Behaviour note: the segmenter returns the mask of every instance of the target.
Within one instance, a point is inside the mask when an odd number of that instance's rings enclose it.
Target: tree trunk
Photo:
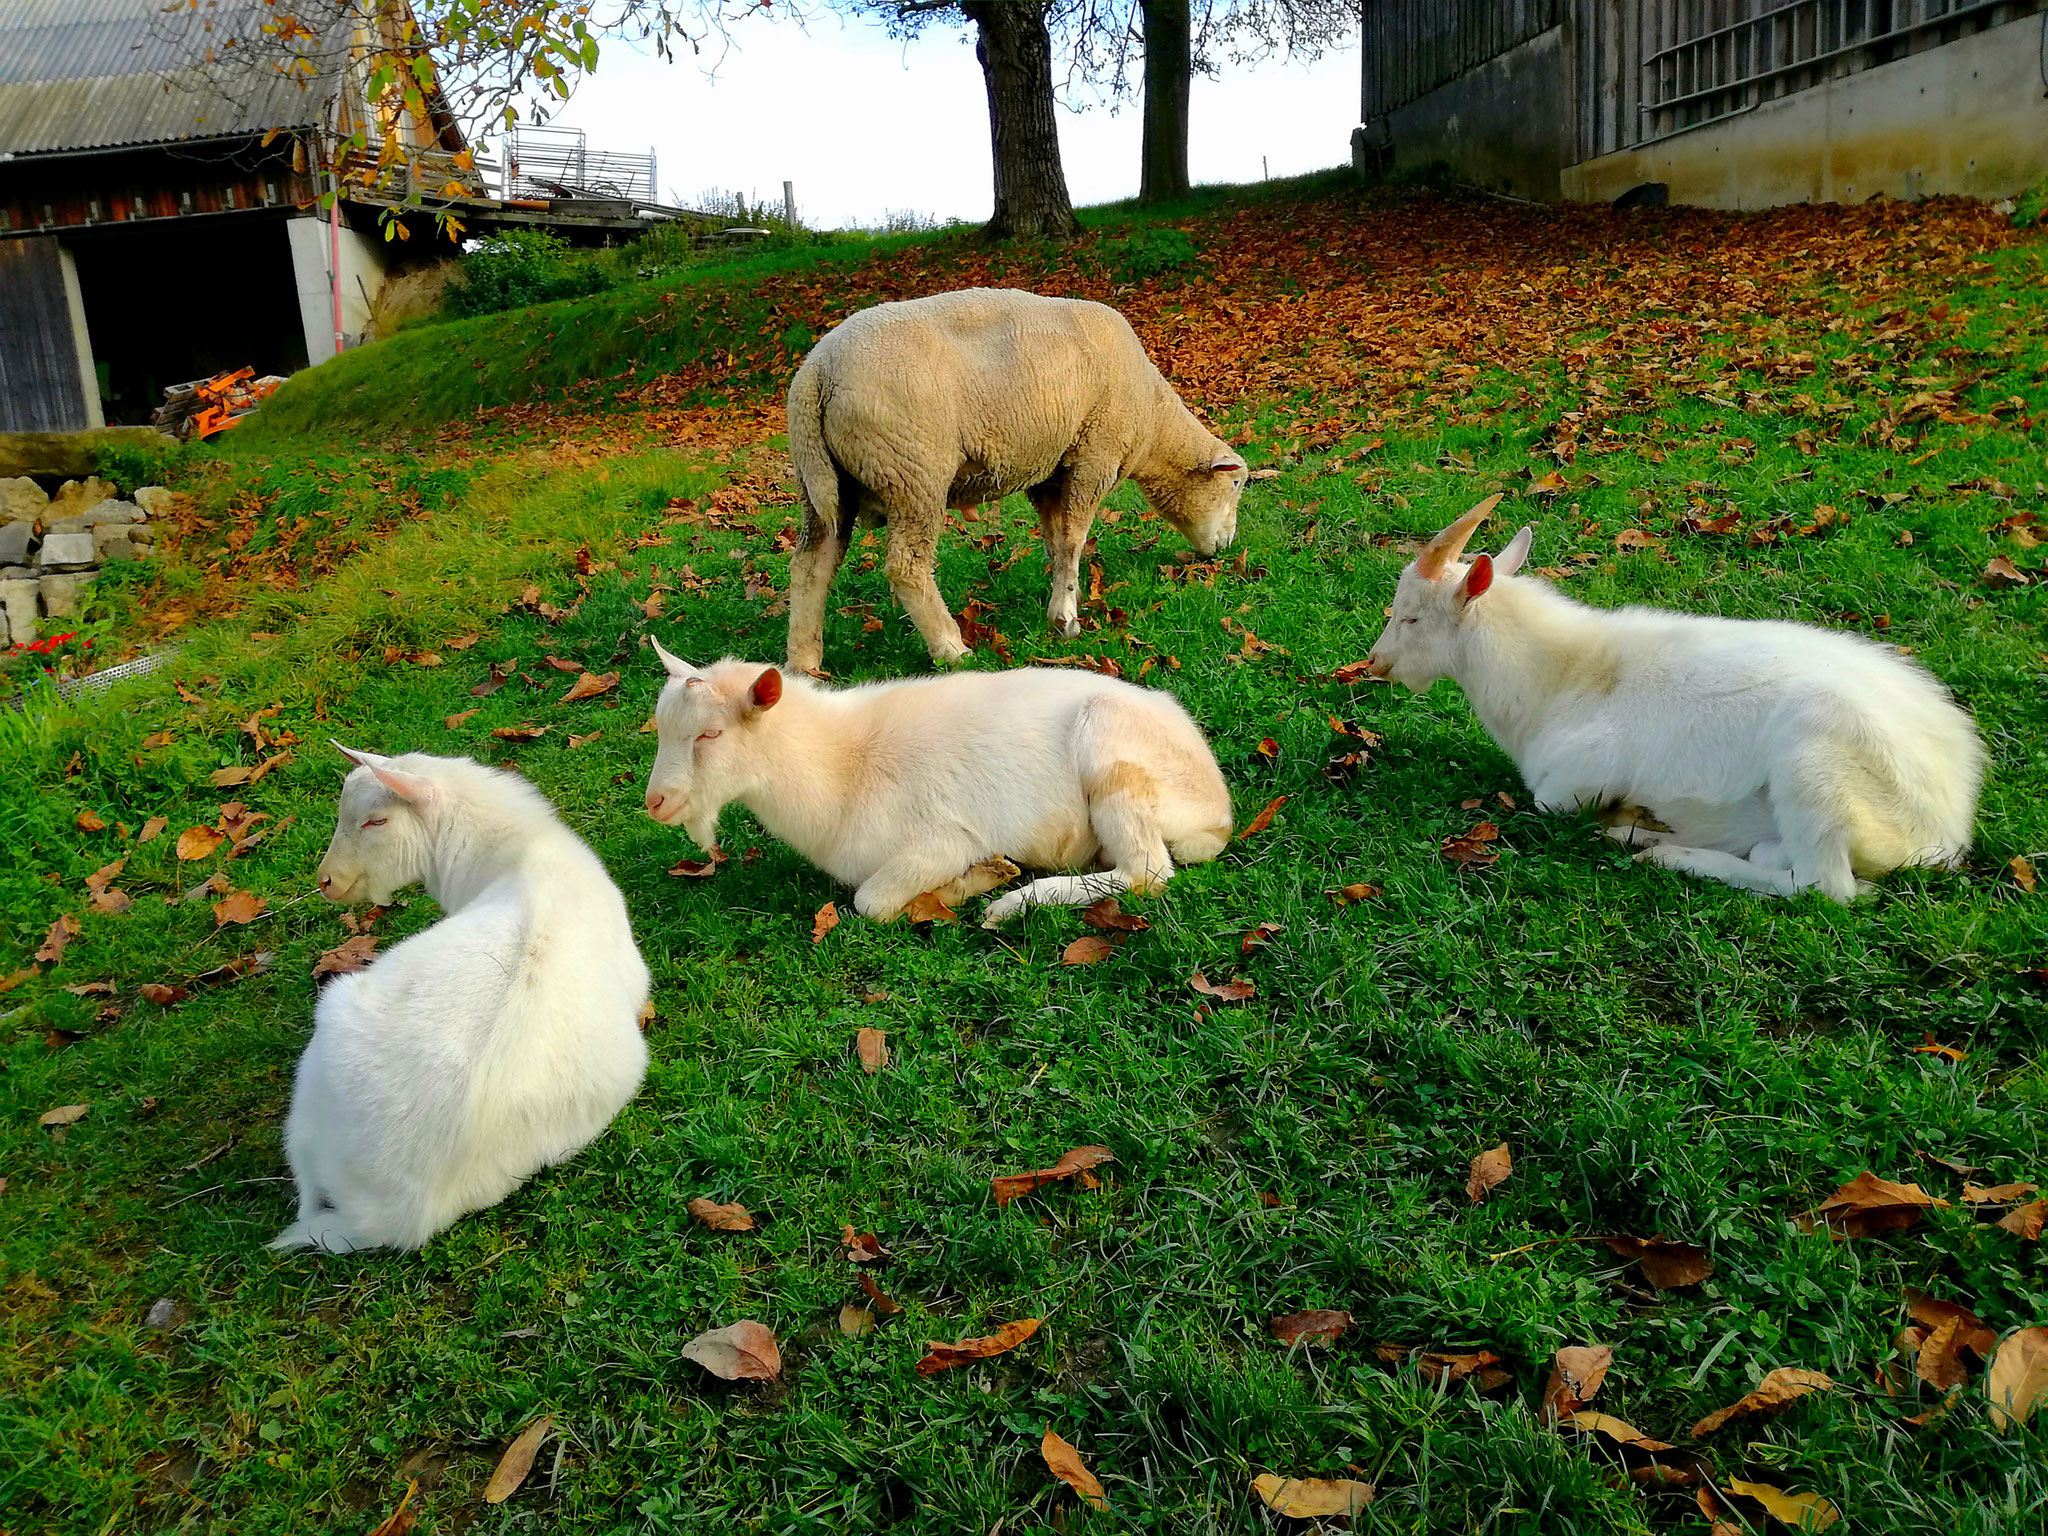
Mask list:
[[[1036,237],[1071,238],[1079,232],[1062,165],[1056,129],[1050,34],[1046,22],[1046,0],[962,0],[961,10],[979,26],[977,56],[984,73],[989,108],[994,169],[994,213],[983,233],[985,238]]]
[[[1143,28],[1144,82],[1141,204],[1152,205],[1183,197],[1189,192],[1188,151],[1192,65],[1190,0],[1140,0]]]

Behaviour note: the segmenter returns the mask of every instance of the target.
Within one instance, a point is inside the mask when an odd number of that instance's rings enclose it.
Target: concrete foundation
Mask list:
[[[314,365],[363,342],[370,327],[370,308],[384,281],[386,266],[381,244],[343,224],[336,232],[325,213],[292,218],[287,225],[308,361]],[[338,281],[341,344],[337,347],[335,306]],[[338,245],[339,275],[331,270]]]

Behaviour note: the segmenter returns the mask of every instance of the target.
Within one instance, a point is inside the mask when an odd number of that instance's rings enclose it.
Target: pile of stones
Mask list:
[[[28,477],[0,479],[0,607],[4,607],[4,636],[16,646],[35,641],[44,622],[73,616],[83,590],[106,564],[151,557],[155,542],[152,519],[169,511],[173,495],[161,487],[143,487],[129,500],[118,499],[115,486],[97,477],[65,481],[53,496]]]

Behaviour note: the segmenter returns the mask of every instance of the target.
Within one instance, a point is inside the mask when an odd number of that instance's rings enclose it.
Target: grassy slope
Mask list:
[[[1774,903],[1632,867],[1587,827],[1500,810],[1522,787],[1449,686],[1420,699],[1315,680],[1368,648],[1407,533],[1430,530],[1492,488],[1526,488],[1530,446],[1582,399],[1564,378],[1480,378],[1452,408],[1302,449],[1298,400],[1248,407],[1255,453],[1286,465],[1246,503],[1247,573],[1185,583],[1127,487],[1099,558],[1136,635],[1181,663],[1161,676],[1211,730],[1244,820],[1286,793],[1273,827],[1143,904],[1155,925],[1099,968],[1060,968],[1076,917],[1042,912],[1001,942],[970,927],[809,930],[832,883],[743,824],[725,842],[763,852],[703,883],[662,873],[688,847],[635,812],[656,675],[634,648],[654,570],[688,562],[710,589],[670,598],[662,639],[687,654],[779,655],[781,622],[744,597],[731,551],[759,554],[787,509],[761,506],[758,537],[660,520],[738,473],[707,450],[637,449],[590,467],[518,451],[470,463],[452,511],[402,523],[327,581],[266,593],[238,620],[195,633],[179,674],[201,703],[138,687],[93,713],[9,726],[7,823],[6,944],[23,956],[92,870],[125,853],[132,911],[93,917],[57,972],[23,982],[0,1017],[0,1262],[5,1265],[0,1501],[10,1531],[370,1529],[424,1473],[423,1530],[1258,1530],[1250,1474],[1366,1475],[1383,1490],[1361,1529],[1554,1532],[1703,1528],[1688,1499],[1637,1492],[1532,1417],[1551,1350],[1584,1339],[1617,1347],[1601,1406],[1669,1440],[1777,1365],[1821,1368],[1856,1387],[1710,1439],[1721,1472],[1826,1493],[1859,1531],[2028,1530],[2048,1497],[2037,1440],[1991,1433],[1975,1393],[1923,1430],[1868,1388],[1911,1283],[1971,1304],[1998,1331],[2048,1320],[2037,1251],[1953,1209],[1899,1235],[1836,1245],[1787,1221],[1862,1168],[1957,1193],[1916,1148],[1984,1166],[1983,1183],[2048,1175],[2042,993],[2018,972],[2045,963],[2042,909],[2002,872],[2010,855],[2048,851],[2041,599],[1982,587],[1988,528],[2013,506],[1953,484],[1994,477],[2038,508],[2039,434],[1979,423],[1931,428],[1927,461],[1847,440],[1804,455],[1776,383],[1731,408],[1694,398],[1608,419],[1630,451],[1576,460],[1556,501],[1520,500],[1546,564],[1595,555],[1567,586],[1582,597],[1862,624],[1879,612],[1975,711],[1996,758],[1970,870],[1895,876],[1871,904]],[[337,783],[325,735],[380,747],[442,744],[520,763],[608,859],[659,979],[649,1086],[593,1149],[410,1258],[272,1259],[257,1247],[287,1218],[277,1131],[320,952],[346,934],[306,889]],[[170,841],[225,800],[205,772],[250,757],[236,724],[273,699],[306,746],[243,799],[292,825],[227,869],[275,910],[217,934],[205,904],[166,904],[221,861],[178,864]],[[1977,394],[2048,408],[2038,340],[2004,356],[2014,326],[2038,336],[2043,247],[2025,245],[1981,271],[1954,365],[1995,368]],[[943,549],[943,590],[988,601],[1019,655],[1147,654],[1113,632],[1045,642],[1036,555],[1003,570],[960,538]],[[919,670],[922,653],[875,572],[849,568],[836,597],[887,619],[834,618],[827,655],[851,677]],[[746,1315],[775,1327],[791,1364],[774,1388],[723,1389],[677,1358],[684,1337]],[[1505,1398],[1442,1390],[1374,1359],[1376,1340],[1499,1351],[1516,1377]],[[1585,1236],[1660,1232],[1708,1244],[1718,1270],[1699,1291],[1655,1293]],[[197,482],[216,514],[254,484],[351,471],[321,444],[272,437]],[[833,1241],[849,1221],[895,1250],[881,1281],[908,1315],[859,1340],[833,1325],[855,1284]],[[1763,520],[1844,506],[1848,526],[1766,545],[1674,531],[1692,493]],[[1099,1193],[1060,1187],[997,1212],[985,1182],[1092,1141],[1118,1155]],[[470,698],[489,661],[552,654],[625,675],[617,699],[560,707],[564,674]],[[527,1490],[496,1511],[477,1502],[502,1441],[542,1411],[567,1429]],[[916,1378],[923,1339],[964,1337],[1023,1314],[1048,1319],[1027,1347],[992,1364]],[[262,946],[281,957],[274,973],[157,1010],[134,993]],[[1047,1422],[1082,1448],[1117,1510],[1091,1517],[1043,1473],[1036,1440]],[[1333,1350],[1291,1357],[1265,1338],[1265,1318],[1311,1305],[1347,1308],[1360,1322]],[[529,579],[566,605],[581,543],[602,568],[573,618],[495,611]],[[1386,737],[1357,778],[1325,780],[1332,712]],[[1460,872],[1435,847],[1485,813],[1503,827],[1501,863]],[[1477,1208],[1461,1190],[1467,1160],[1506,1140],[1517,1172]],[[751,1206],[758,1235],[708,1234],[682,1211],[697,1193]],[[1257,998],[1200,1015],[1187,977],[1252,977]],[[1816,376],[1876,418],[1887,390],[1826,358]],[[870,1078],[849,1049],[859,1025],[887,1028],[896,1059]],[[195,1311],[169,1341],[140,1326],[159,1295]],[[117,977],[119,1018],[58,985]],[[1615,558],[1613,532],[1642,523],[1668,547]],[[72,1101],[93,1109],[58,1140],[34,1116]],[[1364,879],[1386,899],[1338,909],[1323,889]],[[532,720],[555,730],[514,750],[487,731]],[[386,647],[439,650],[442,666],[383,665]],[[1246,661],[1225,617],[1283,649]],[[1911,1050],[1926,1032],[1969,1053],[1958,1066]],[[1239,936],[1262,920],[1285,931],[1246,959]],[[140,847],[126,836],[154,812],[171,832]],[[1029,534],[1013,502],[998,559]],[[433,920],[414,892],[391,931]]]

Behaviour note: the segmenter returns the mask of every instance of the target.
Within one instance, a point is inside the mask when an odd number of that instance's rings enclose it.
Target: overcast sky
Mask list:
[[[800,215],[816,228],[874,224],[890,209],[981,221],[992,211],[986,96],[967,30],[935,27],[914,43],[891,41],[879,26],[827,15],[806,29],[766,20],[738,28],[742,44],[706,79],[707,60],[666,63],[609,43],[599,66],[553,122],[586,130],[590,149],[656,150],[661,190],[687,206],[709,187],[780,200],[782,180],[794,180]],[[1193,83],[1190,161],[1196,182],[1258,180],[1264,163],[1275,177],[1343,164],[1360,94],[1356,38],[1313,65],[1275,61]],[[1141,126],[1135,102],[1113,113],[1106,102],[1090,98],[1082,112],[1059,111],[1060,134],[1070,190],[1077,205],[1114,201],[1138,191]]]

